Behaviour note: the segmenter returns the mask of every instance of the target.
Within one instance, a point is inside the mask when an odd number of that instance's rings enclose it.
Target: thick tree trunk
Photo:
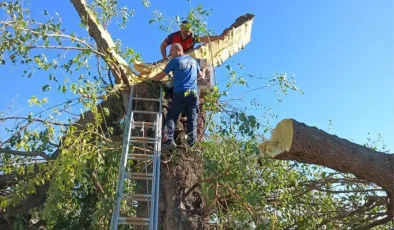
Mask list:
[[[184,151],[183,151],[177,160],[174,160],[167,164],[162,165],[160,193],[160,203],[159,210],[160,214],[159,219],[159,229],[162,230],[177,229],[182,230],[205,229],[207,228],[206,221],[202,217],[204,205],[202,195],[200,189],[193,189],[192,186],[197,182],[199,177],[203,174],[202,161],[202,155]]]
[[[305,163],[321,165],[344,173],[350,173],[361,179],[372,182],[381,187],[388,193],[389,198],[393,198],[394,190],[394,155],[376,151],[372,149],[353,143],[349,141],[327,133],[314,127],[311,127],[291,119],[285,119],[277,125],[270,140],[259,145],[260,152],[276,159],[287,160],[292,160]]]

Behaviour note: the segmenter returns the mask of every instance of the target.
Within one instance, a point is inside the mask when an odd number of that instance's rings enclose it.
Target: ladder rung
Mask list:
[[[133,150],[139,150],[140,151],[153,153],[155,151],[148,149],[142,148],[135,146],[133,146]]]
[[[146,111],[132,110],[133,113],[137,113],[148,114],[160,114],[160,112],[150,111]]]
[[[153,173],[126,173],[126,174],[125,178],[127,179],[138,180],[152,180],[153,178]]]
[[[137,225],[149,225],[150,220],[149,218],[135,217],[119,217],[118,222],[118,224],[122,224]]]
[[[127,179],[134,180],[152,180],[152,177],[142,177],[136,176],[132,176]]]
[[[150,201],[151,199],[151,195],[149,194],[123,194],[122,197],[124,200],[135,201]]]
[[[119,217],[119,221],[130,221],[145,222],[149,222],[150,220],[149,218],[139,217]]]
[[[147,158],[133,157],[129,157],[128,160],[141,161],[151,161],[151,159]]]
[[[131,155],[127,157],[131,157],[144,158],[152,158],[155,156],[151,154],[133,154],[135,153],[131,154]]]
[[[131,139],[130,141],[131,143],[142,144],[155,144],[155,141],[145,140],[135,140]]]
[[[133,100],[137,100],[150,101],[155,101],[160,102],[160,99],[152,98],[143,98],[133,97]]]
[[[142,226],[148,226],[149,224],[149,222],[145,222],[129,221],[125,221],[127,220],[121,221],[119,219],[118,224],[121,225],[127,225]]]
[[[142,127],[149,128],[153,128],[155,127],[155,123],[151,122],[143,122],[139,121],[135,121],[131,124],[135,126],[133,127]]]
[[[156,139],[157,138],[147,137],[141,137],[131,136],[130,139],[133,140],[148,141],[155,141]]]
[[[153,175],[153,173],[136,173],[132,172],[134,173],[127,173],[133,176],[148,176],[152,177]]]

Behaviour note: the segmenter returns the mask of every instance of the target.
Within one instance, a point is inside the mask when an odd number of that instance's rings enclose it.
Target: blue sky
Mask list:
[[[158,7],[166,17],[184,16],[191,7],[201,3],[207,8],[212,8],[212,15],[208,20],[210,29],[220,32],[242,14],[249,13],[255,14],[251,42],[228,62],[229,64],[240,63],[245,65],[243,72],[269,77],[273,77],[275,73],[295,74],[298,85],[306,94],[291,93],[279,104],[272,95],[257,90],[247,96],[258,98],[263,104],[272,106],[272,112],[279,116],[272,121],[272,125],[284,118],[292,118],[327,131],[330,119],[333,124],[329,132],[361,144],[367,142],[368,132],[373,138],[380,132],[389,148],[394,149],[394,16],[394,3],[390,0],[373,1],[369,0],[296,0],[214,1],[200,1],[172,0],[163,1],[151,0],[151,7],[145,10],[141,1],[119,1],[123,3],[128,2],[128,7],[135,10],[135,14],[126,30],[116,30],[115,22],[110,28],[113,36],[122,40],[123,44],[131,47],[142,54],[147,63],[160,59],[159,45],[167,34],[159,29],[157,25],[148,25],[151,12]],[[18,68],[0,67],[0,111],[10,105],[12,99],[18,95],[13,111],[23,110],[16,114],[26,114],[29,110],[27,100],[32,95],[45,95],[39,91],[46,80],[47,76],[36,76],[32,79],[19,77]],[[63,19],[64,27],[81,35],[85,35],[85,31],[79,27],[79,18],[69,1],[58,1],[55,6],[50,0],[31,0],[32,14],[37,16],[37,20],[43,19],[42,11],[46,9],[50,12],[58,12]],[[217,70],[217,78],[225,78],[225,68],[221,67]],[[252,81],[250,85],[259,84]],[[263,114],[253,113],[258,116]]]

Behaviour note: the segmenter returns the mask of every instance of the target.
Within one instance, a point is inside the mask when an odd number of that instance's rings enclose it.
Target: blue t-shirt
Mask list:
[[[200,70],[199,65],[196,60],[186,55],[171,59],[163,71],[168,75],[172,70],[174,79],[173,81],[174,89],[174,93],[180,92],[184,92],[190,90],[197,90],[197,75]]]

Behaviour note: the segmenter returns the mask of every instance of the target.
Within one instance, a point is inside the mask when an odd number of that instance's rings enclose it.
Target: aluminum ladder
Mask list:
[[[158,230],[158,211],[159,199],[160,177],[161,136],[162,128],[162,86],[160,89],[160,98],[155,99],[151,98],[143,98],[133,97],[133,86],[130,93],[123,139],[122,152],[119,169],[119,173],[115,197],[115,202],[111,220],[110,230],[117,230],[119,225],[142,226],[149,226],[149,230]],[[128,204],[131,202],[147,202],[147,206],[149,214],[149,217],[143,217],[121,216],[121,204],[123,200]],[[125,180],[145,180],[147,188],[145,194],[124,193],[124,184]],[[133,110],[133,101],[144,101],[157,102],[159,107],[157,111],[143,111]],[[145,173],[134,173],[127,170],[130,161],[133,161],[133,164],[140,162],[145,162]],[[155,115],[155,121],[134,121],[134,114],[151,114]],[[145,137],[145,129],[154,130],[154,137]],[[140,136],[131,136],[133,129],[135,134],[140,128]],[[146,147],[147,143],[153,145],[153,150]],[[147,162],[152,162],[152,167],[148,167]]]

